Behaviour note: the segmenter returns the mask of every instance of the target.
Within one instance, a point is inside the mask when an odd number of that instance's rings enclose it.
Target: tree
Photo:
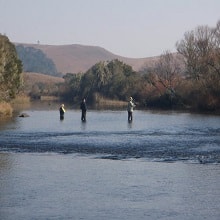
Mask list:
[[[134,91],[133,84],[138,74],[134,72],[131,67],[116,59],[111,61],[102,61],[98,63],[91,67],[86,73],[76,74],[68,74],[64,77],[67,89],[69,88],[68,94],[73,94],[79,98],[77,99],[88,98],[88,102],[93,102],[95,97],[104,97],[123,100],[130,96]]]
[[[185,62],[186,72],[190,79],[194,81],[194,91],[197,91],[195,96],[194,102],[198,100],[200,106],[203,105],[203,108],[215,108],[219,105],[220,93],[220,22],[219,20],[215,28],[211,28],[207,26],[200,26],[193,31],[187,32],[182,40],[176,44],[177,50],[183,57]]]
[[[167,90],[171,92],[172,91],[174,90],[177,83],[178,83],[181,71],[180,65],[177,59],[179,58],[173,56],[175,55],[167,51],[162,55],[161,54],[159,61],[156,63],[155,68],[155,72],[157,81]]]
[[[83,73],[71,74],[73,73],[68,73],[63,77],[65,81],[64,86],[65,88],[62,95],[65,99],[73,101],[72,100],[78,101],[80,93],[80,84]]]
[[[181,70],[179,58],[176,54],[173,54],[168,51],[166,51],[152,67],[147,69],[146,80],[157,90],[155,91],[154,92],[154,96],[152,99],[155,106],[158,102],[157,106],[162,104],[163,107],[171,107],[175,104],[176,105],[179,101],[180,97],[176,94],[176,89],[180,82],[181,78]],[[156,96],[157,92],[159,94]]]
[[[21,77],[22,69],[22,64],[20,60],[18,58],[15,47],[9,40],[6,36],[0,35],[0,101],[8,101],[13,98],[14,98],[21,88],[22,84],[22,75]]]
[[[208,75],[209,67],[210,69],[209,64],[213,58],[213,54],[217,48],[215,36],[213,30],[207,26],[200,26],[194,31],[187,32],[184,36],[184,39],[179,42],[178,41],[176,45],[177,47],[177,51],[182,55],[183,55],[186,66],[186,71],[189,77],[193,79],[198,80],[204,78],[207,73]]]

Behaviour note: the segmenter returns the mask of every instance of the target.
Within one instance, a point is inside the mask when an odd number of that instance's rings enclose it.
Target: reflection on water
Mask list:
[[[12,161],[9,153],[0,153],[0,174],[1,174],[6,171],[10,170],[12,166]]]
[[[195,115],[186,113],[164,112],[134,111],[134,119],[132,123],[128,123],[126,111],[88,111],[86,124],[81,122],[81,112],[77,110],[66,109],[65,118],[62,122],[59,119],[59,111],[49,108],[45,110],[27,110],[28,118],[15,118],[9,122],[4,124],[0,124],[0,140],[0,151],[27,152],[49,152],[86,154],[95,156],[95,157],[120,159],[133,158],[143,158],[155,161],[190,161],[204,163],[220,163],[220,116],[214,116]]]
[[[129,130],[132,129],[133,122],[132,121],[128,121],[128,128]]]
[[[82,131],[86,131],[86,122],[83,122],[82,120],[81,125],[81,129]]]

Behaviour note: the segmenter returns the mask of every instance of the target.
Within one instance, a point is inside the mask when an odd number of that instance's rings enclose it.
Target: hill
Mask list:
[[[24,89],[27,93],[32,89],[34,85],[39,84],[45,84],[53,86],[56,84],[65,82],[64,81],[64,79],[60,77],[56,77],[43,74],[38,73],[34,73],[27,72],[23,73],[24,85]]]
[[[64,79],[63,78],[51,76],[43,74],[37,73],[32,73],[27,72],[23,73],[23,74],[25,86],[32,86],[36,84],[37,83],[46,83],[50,84],[51,82],[51,84],[62,83],[64,82]]]
[[[60,75],[57,71],[56,66],[52,60],[47,57],[47,56],[42,50],[34,48],[35,47],[28,47],[21,45],[17,45],[16,48],[17,53],[19,58],[22,62],[23,66],[23,71],[26,72],[33,72],[42,73],[46,75],[56,76],[60,76]]]
[[[85,72],[92,66],[97,63],[101,61],[109,61],[114,59],[118,59],[123,62],[133,67],[135,71],[141,70],[144,66],[149,65],[153,62],[158,59],[158,57],[142,58],[131,58],[119,56],[112,53],[103,48],[96,46],[87,46],[75,44],[69,45],[49,45],[31,44],[15,43],[15,45],[22,45],[26,47],[32,47],[40,50],[45,53],[47,57],[53,61],[56,66],[58,72],[63,73],[61,74],[72,73]]]
[[[51,97],[53,96],[57,97],[59,93],[59,85],[64,82],[64,79],[60,77],[56,77],[48,75],[37,73],[29,72],[25,72],[24,74],[23,72],[24,86],[24,93],[29,95],[33,98],[40,98],[43,96],[47,96]]]

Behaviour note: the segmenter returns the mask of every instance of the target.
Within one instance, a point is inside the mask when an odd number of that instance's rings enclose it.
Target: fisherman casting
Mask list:
[[[137,106],[133,103],[133,99],[131,96],[127,106],[128,116],[128,120],[130,123],[133,119],[133,115],[134,107]]]

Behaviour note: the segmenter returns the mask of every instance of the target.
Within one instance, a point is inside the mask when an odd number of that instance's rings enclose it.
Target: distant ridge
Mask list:
[[[95,64],[101,61],[109,61],[114,59],[118,59],[123,62],[133,67],[134,70],[137,71],[141,70],[144,66],[148,66],[152,64],[159,57],[141,58],[129,58],[116,55],[112,53],[101,47],[95,46],[88,46],[76,44],[66,45],[47,45],[35,44],[17,43],[13,43],[16,45],[22,45],[26,47],[33,47],[41,50],[46,54],[48,58],[52,59],[55,64],[58,71],[63,74],[70,73],[74,73],[85,72],[91,67]]]

